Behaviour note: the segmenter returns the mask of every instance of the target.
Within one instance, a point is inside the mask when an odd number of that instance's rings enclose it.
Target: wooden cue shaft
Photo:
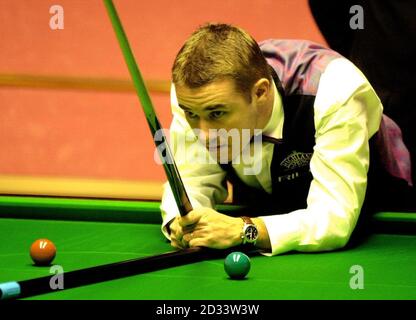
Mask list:
[[[181,216],[185,215],[193,209],[179,173],[172,153],[166,138],[157,117],[151,100],[145,85],[140,71],[136,62],[122,25],[112,0],[103,0],[105,5],[125,60],[134,84],[139,99],[147,121],[163,164],[163,166]],[[155,138],[156,132],[158,135],[158,139]],[[165,154],[161,153],[164,148]]]

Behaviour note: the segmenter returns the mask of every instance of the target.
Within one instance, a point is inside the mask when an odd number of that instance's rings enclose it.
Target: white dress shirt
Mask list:
[[[358,219],[365,195],[369,162],[369,138],[377,132],[381,120],[383,107],[375,92],[361,71],[345,58],[339,58],[330,62],[321,77],[314,105],[315,145],[310,167],[313,176],[307,200],[307,208],[276,215],[260,216],[266,226],[271,243],[271,252],[264,252],[265,255],[275,255],[294,250],[303,252],[326,251],[343,247],[348,241]],[[188,160],[198,153],[207,153],[202,143],[196,148],[193,142],[192,152],[186,152],[186,160],[183,151],[176,143],[181,136],[191,131],[183,111],[178,105],[174,86],[172,84],[171,99],[173,118],[170,130],[170,140],[177,165],[193,207],[213,207],[226,199],[227,191],[224,181],[226,174],[217,163],[207,164],[193,163]],[[232,164],[236,172],[244,183],[255,188],[261,188],[269,193],[273,192],[270,170],[274,147],[272,143],[263,142],[261,157],[254,157],[251,163]],[[282,138],[284,118],[281,98],[274,84],[274,99],[272,115],[268,123],[263,129],[263,134],[278,139]],[[166,182],[161,205],[162,219],[162,231],[169,240],[165,225],[179,214],[170,186]],[[261,161],[261,171],[255,175],[246,175],[243,170],[246,166],[255,165],[254,161]]]

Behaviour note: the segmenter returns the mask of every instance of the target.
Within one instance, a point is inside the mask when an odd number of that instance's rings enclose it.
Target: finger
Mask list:
[[[204,247],[209,247],[210,241],[209,233],[208,235],[205,229],[195,229],[191,234],[190,238],[188,242],[188,247],[195,247],[199,246]]]
[[[175,220],[172,224],[171,230],[171,234],[178,239],[181,239],[183,234],[183,232],[182,228],[179,224],[179,219],[177,218],[175,218]]]
[[[182,231],[184,234],[193,232],[195,230],[196,226],[196,224],[191,224],[193,225],[188,225],[182,228]]]
[[[172,240],[171,241],[171,245],[176,248],[181,249],[183,249],[184,248],[182,244],[183,243],[181,243],[175,239],[174,239]]]
[[[171,241],[173,240],[180,243],[181,242],[183,237],[183,233],[181,231],[177,231],[171,234]]]
[[[193,239],[194,235],[194,233],[192,232],[188,232],[190,233],[185,233],[183,236],[182,242],[186,243],[187,246],[189,242]]]
[[[185,247],[189,247],[190,241],[191,241],[198,237],[198,233],[194,231],[195,232],[192,232],[184,234],[182,241],[182,243]]]
[[[172,222],[171,221],[170,228],[171,232],[175,232],[179,229],[177,228],[180,228],[178,220],[178,217],[175,217]]]
[[[194,238],[190,240],[188,244],[189,247],[208,247],[207,242],[205,239],[201,238]]]
[[[187,241],[187,245],[188,247],[203,246],[207,246],[208,241],[207,240],[204,236],[204,232],[202,232],[197,230],[187,235],[185,236],[187,237],[184,236]]]

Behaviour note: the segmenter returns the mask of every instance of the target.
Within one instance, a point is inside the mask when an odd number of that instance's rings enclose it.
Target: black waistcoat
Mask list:
[[[284,114],[284,122],[282,139],[275,139],[263,136],[263,141],[274,143],[273,156],[270,171],[272,182],[272,194],[268,194],[265,190],[247,186],[237,175],[231,164],[220,164],[227,173],[226,179],[233,185],[233,203],[245,205],[254,208],[248,214],[258,215],[260,212],[264,214],[272,214],[287,213],[294,210],[306,208],[306,201],[312,179],[312,175],[310,171],[310,162],[315,144],[314,105],[315,96],[298,94],[285,95],[280,80],[271,67],[273,79],[281,96]]]

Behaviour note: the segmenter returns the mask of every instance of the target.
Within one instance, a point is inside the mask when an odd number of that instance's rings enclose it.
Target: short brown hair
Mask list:
[[[209,23],[198,28],[185,43],[176,56],[172,69],[172,79],[175,84],[184,85],[190,88],[196,88],[201,87],[219,79],[226,78],[232,78],[235,82],[236,88],[251,101],[250,91],[252,87],[259,79],[264,78],[271,79],[269,68],[267,62],[262,53],[256,41],[245,31],[237,27],[227,24],[213,24]]]

